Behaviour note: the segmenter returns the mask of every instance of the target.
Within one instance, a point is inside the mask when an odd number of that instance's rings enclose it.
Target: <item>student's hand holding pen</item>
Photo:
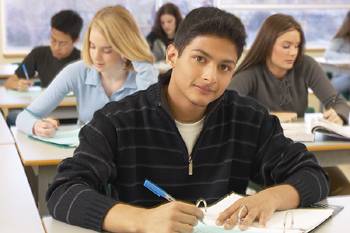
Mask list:
[[[144,219],[143,225],[145,232],[153,233],[154,232],[174,232],[189,233],[193,232],[194,227],[198,224],[199,219],[203,219],[204,215],[202,211],[197,207],[195,205],[178,201],[173,201],[152,209],[146,209],[143,213],[142,219]]]
[[[17,83],[17,90],[20,91],[24,91],[28,90],[29,86],[31,86],[33,83],[32,79],[31,81],[25,64],[24,62],[21,66],[22,69],[24,73],[25,77],[25,79],[19,79]]]
[[[47,137],[52,137],[56,134],[55,133],[59,126],[59,122],[57,120],[50,118],[47,118],[39,120],[34,124],[33,130],[33,134],[38,136]]]
[[[327,120],[334,123],[341,125],[345,124],[344,123],[341,117],[339,117],[339,116],[333,108],[331,108],[327,110],[323,113],[323,117]]]
[[[178,201],[172,201],[165,204],[150,209],[137,207],[120,203],[113,206],[108,212],[105,218],[104,217],[103,229],[109,232],[129,232],[158,233],[192,233],[195,225],[197,225],[198,221],[203,218],[203,214],[202,210],[194,205]]]
[[[33,80],[21,79],[20,78],[17,82],[17,87],[15,88],[19,91],[27,91],[29,87],[33,85]]]

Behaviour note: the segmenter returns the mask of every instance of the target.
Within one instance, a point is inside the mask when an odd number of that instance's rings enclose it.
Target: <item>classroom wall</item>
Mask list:
[[[3,40],[4,37],[3,32],[3,26],[2,26],[0,32],[0,64],[3,63],[8,63],[21,62],[24,57],[23,53],[22,55],[4,55],[3,46],[4,41]],[[314,49],[310,50],[306,50],[306,53],[310,55],[311,56],[323,56],[324,50],[322,49]],[[4,0],[0,0],[0,12],[2,12],[3,5],[3,1],[6,1]],[[5,25],[4,24],[3,19],[3,15],[0,15],[0,25]]]
[[[5,57],[3,51],[3,42],[4,34],[3,36],[4,25],[2,12],[3,2],[4,1],[6,0],[0,0],[0,23],[1,27],[0,30],[0,64],[3,63],[7,63],[20,62],[23,58],[23,56]]]

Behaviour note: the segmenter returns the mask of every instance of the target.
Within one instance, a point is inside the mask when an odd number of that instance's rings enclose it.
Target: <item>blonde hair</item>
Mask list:
[[[147,61],[153,64],[154,58],[148,44],[142,35],[134,19],[129,11],[123,7],[118,5],[114,6],[106,7],[98,11],[90,23],[84,37],[82,52],[82,59],[87,65],[91,66],[93,62],[90,56],[90,42],[89,40],[92,27],[98,28],[114,51],[128,60],[126,66],[132,68],[131,61]]]

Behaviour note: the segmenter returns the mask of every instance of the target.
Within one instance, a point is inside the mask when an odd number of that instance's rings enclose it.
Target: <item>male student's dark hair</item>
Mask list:
[[[76,12],[72,10],[62,10],[54,15],[51,19],[51,27],[69,35],[72,39],[74,42],[77,38],[78,39],[81,29],[82,29],[83,21],[79,14]]]
[[[236,46],[238,58],[241,56],[244,46],[245,46],[246,34],[244,26],[239,18],[230,13],[224,11],[217,8],[209,7],[203,7],[194,10],[189,13],[186,17],[184,21],[180,24],[179,28],[176,33],[174,40],[174,44],[178,51],[180,56],[186,46],[196,37],[204,35],[211,35],[225,38],[229,40]]]

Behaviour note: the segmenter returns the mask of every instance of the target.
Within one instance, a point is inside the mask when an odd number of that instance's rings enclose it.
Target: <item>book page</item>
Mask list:
[[[332,122],[330,122],[322,118],[320,119],[316,119],[311,121],[311,127],[313,132],[315,131],[323,133],[324,132],[332,136],[333,133],[334,135],[335,136],[341,136],[350,139],[350,126],[344,126],[336,124]]]

